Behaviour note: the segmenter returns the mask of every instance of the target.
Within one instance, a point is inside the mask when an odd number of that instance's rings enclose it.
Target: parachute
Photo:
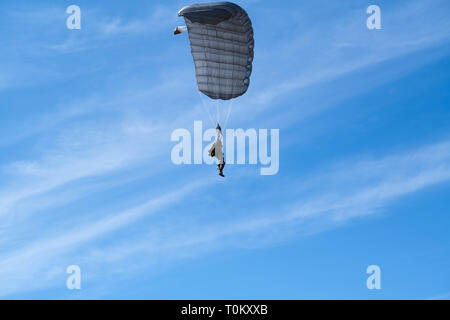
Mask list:
[[[179,11],[178,15],[184,17],[188,32],[195,69],[198,90],[210,98],[216,100],[229,100],[240,96],[246,93],[250,84],[254,54],[254,43],[252,23],[246,12],[239,6],[230,2],[214,2],[216,3],[195,4],[185,7]],[[186,27],[176,27],[174,34],[185,32]]]
[[[230,2],[214,2],[216,3],[195,4],[185,7],[179,11],[178,15],[184,17],[187,26],[178,26],[174,31],[175,35],[188,31],[192,55],[194,62],[198,91],[216,101],[217,117],[217,139],[209,151],[210,157],[215,157],[219,160],[217,168],[220,176],[224,177],[223,171],[225,164],[222,141],[222,130],[219,124],[220,118],[218,102],[230,100],[229,109],[225,122],[226,127],[231,111],[233,99],[245,94],[249,88],[254,56],[254,43],[252,23],[246,12],[239,6]],[[213,122],[212,118],[208,109],[204,104],[205,109]]]

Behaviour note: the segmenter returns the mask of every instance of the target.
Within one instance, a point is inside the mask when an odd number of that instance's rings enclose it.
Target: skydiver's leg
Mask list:
[[[218,168],[220,172],[219,173],[220,176],[224,177],[223,170],[225,166],[225,162],[223,158],[222,161],[219,163]]]

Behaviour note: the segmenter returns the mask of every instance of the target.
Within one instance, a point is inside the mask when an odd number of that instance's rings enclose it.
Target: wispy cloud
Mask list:
[[[105,234],[113,232],[130,224],[136,222],[144,216],[156,213],[165,207],[179,201],[206,184],[205,182],[197,182],[186,186],[174,192],[170,192],[154,198],[134,208],[101,219],[82,227],[60,235],[55,235],[49,239],[40,241],[22,249],[16,254],[3,256],[0,263],[0,278],[3,280],[10,279],[3,283],[0,292],[4,295],[25,288],[27,290],[42,286],[45,287],[51,283],[55,275],[60,275],[62,270],[61,267],[48,271],[46,263],[51,259],[58,259],[58,255],[64,254],[75,249],[86,242],[95,240]],[[45,277],[40,281],[33,281],[30,287],[26,286],[32,280],[36,280],[36,274],[45,272]],[[29,262],[34,260],[32,270],[29,269]]]
[[[446,292],[448,293],[445,293],[433,296],[427,299],[428,300],[450,300],[450,292]]]
[[[110,252],[111,256],[104,256],[102,260],[114,259],[118,263],[116,271],[110,267],[108,272],[121,273],[120,261],[125,260],[131,255],[140,255],[150,251],[160,259],[177,259],[187,257],[226,246],[246,246],[250,243],[265,243],[268,236],[271,243],[283,240],[288,236],[318,232],[326,228],[335,227],[355,217],[382,212],[384,207],[398,198],[436,184],[450,180],[450,141],[399,154],[390,155],[380,159],[358,161],[349,160],[349,164],[340,164],[331,171],[314,176],[305,185],[310,186],[322,186],[302,198],[295,191],[289,194],[291,205],[273,213],[265,208],[257,208],[250,218],[235,218],[230,221],[185,224],[185,218],[177,222],[173,218],[170,228],[164,228],[159,224],[158,230],[150,228],[150,233],[138,234],[139,240],[134,239],[128,242],[124,239],[117,247],[104,248],[104,252]],[[4,279],[10,279],[3,285],[3,294],[29,289],[24,286],[24,281],[29,281],[36,273],[45,272],[37,266],[45,267],[47,259],[60,260],[63,254],[71,251],[71,259],[89,264],[95,263],[80,251],[76,255],[73,250],[84,244],[137,223],[143,218],[160,211],[167,206],[175,205],[191,194],[200,190],[206,186],[205,181],[188,185],[175,192],[170,192],[122,212],[110,215],[68,232],[63,235],[54,235],[50,238],[45,237],[29,247],[2,253],[0,273]],[[46,271],[46,277],[41,286],[51,285],[56,275],[62,276],[57,271],[53,276]],[[22,261],[33,261],[34,270],[29,270]],[[16,276],[18,268],[24,269],[19,278]],[[144,258],[141,263],[143,267],[148,263]],[[347,188],[335,188],[344,184]],[[291,182],[296,186],[302,183]]]
[[[154,7],[146,17],[141,19],[135,19],[127,21],[120,17],[117,17],[105,19],[98,25],[103,34],[107,36],[112,36],[126,34],[137,34],[141,33],[154,34],[157,32],[163,32],[165,29],[168,32],[177,20],[177,17],[175,7],[171,6],[163,6],[159,5]]]
[[[13,122],[0,142],[1,147],[25,148],[31,152],[2,158],[0,165],[0,242],[0,294],[5,295],[60,285],[66,264],[75,262],[124,276],[125,263],[131,256],[137,269],[151,265],[158,269],[160,261],[182,259],[227,246],[237,246],[273,244],[295,235],[321,231],[327,228],[336,227],[353,219],[381,212],[393,201],[428,187],[450,180],[450,144],[447,140],[421,148],[378,157],[343,156],[343,162],[332,166],[325,166],[309,177],[295,177],[285,185],[287,191],[282,194],[273,188],[261,197],[273,194],[288,204],[274,208],[262,201],[251,201],[244,196],[249,189],[248,178],[236,175],[221,195],[224,208],[215,208],[217,199],[205,196],[213,182],[205,182],[193,168],[186,169],[182,177],[176,175],[169,159],[169,135],[171,128],[182,127],[201,117],[202,107],[188,99],[196,92],[189,92],[184,69],[176,61],[159,69],[154,62],[154,74],[140,73],[129,67],[133,61],[121,61],[122,69],[113,67],[106,77],[101,77],[91,92],[74,98],[70,103],[53,103],[43,111]],[[368,36],[361,19],[354,23],[359,11],[320,26],[314,24],[299,35],[289,34],[289,40],[269,45],[258,52],[254,77],[256,85],[239,103],[242,107],[233,116],[248,119],[275,105],[279,98],[305,91],[322,100],[317,88],[321,84],[399,57],[448,42],[448,31],[418,20],[417,12],[432,12],[424,17],[426,21],[441,18],[441,14],[432,10],[438,1],[428,3],[418,2],[385,15],[386,21],[402,19],[406,26],[393,32]],[[110,49],[117,36],[169,33],[171,26],[180,22],[176,16],[177,8],[157,7],[144,17],[103,16],[87,37],[58,37],[44,45],[55,54],[65,54],[100,47],[96,41],[105,41]],[[130,184],[122,177],[131,171],[137,176],[151,173],[168,175],[163,179],[152,176],[148,185],[130,191],[120,199],[99,181],[110,175],[115,187]],[[29,69],[16,71],[19,76],[16,83],[11,83],[12,73],[0,77],[0,89],[23,84]],[[255,208],[244,215],[228,207],[239,194]],[[108,200],[89,202],[89,194],[105,192]],[[64,72],[47,76],[53,79],[71,79],[73,72]],[[205,214],[207,205],[218,211],[213,220]],[[279,57],[291,67],[273,65],[273,57]],[[161,48],[157,55],[168,56],[172,48]],[[157,195],[148,200],[147,187]],[[181,213],[189,203],[189,218]],[[80,209],[77,204],[87,202],[87,210]],[[104,262],[115,261],[115,265],[105,268]],[[331,30],[329,24],[345,26]],[[279,68],[285,70],[286,74],[275,74]],[[19,227],[29,231],[17,235]],[[76,215],[66,214],[64,210],[76,211]],[[192,68],[189,64],[189,75],[193,81]],[[359,90],[353,89],[347,94],[357,94]],[[29,19],[43,19],[40,14]],[[92,72],[92,65],[82,72]],[[408,34],[409,27],[418,32]],[[200,182],[186,184],[187,179]],[[96,282],[95,272],[89,277]],[[306,53],[308,46],[316,49]],[[356,53],[347,54],[350,47]],[[107,77],[114,85],[104,82]]]
[[[250,95],[245,97],[245,102],[241,106],[247,110],[246,117],[253,117],[274,105],[276,100],[303,90],[312,90],[319,85],[329,81],[340,79],[351,74],[403,56],[438,46],[450,42],[450,24],[444,13],[438,9],[443,2],[438,0],[425,3],[418,1],[398,4],[389,10],[383,10],[383,21],[389,21],[390,25],[385,28],[390,30],[368,31],[365,25],[364,15],[361,15],[361,9],[351,10],[349,14],[330,19],[327,24],[316,25],[310,21],[311,17],[302,17],[308,21],[303,23],[301,30],[293,38],[292,31],[288,33],[287,40],[285,35],[280,35],[277,45],[265,48],[262,59],[268,59],[284,66],[287,62],[290,67],[282,79],[272,82],[270,78],[265,78],[258,91],[249,91]],[[421,66],[421,61],[415,66],[409,66],[409,72]],[[263,72],[256,63],[255,73]],[[383,82],[372,82],[372,85],[378,85]],[[256,62],[262,57],[256,56]],[[270,68],[264,72],[273,72]],[[315,50],[305,50],[312,47]],[[264,63],[262,68],[267,68]],[[446,55],[445,51],[440,55]],[[335,26],[330,29],[330,25]]]

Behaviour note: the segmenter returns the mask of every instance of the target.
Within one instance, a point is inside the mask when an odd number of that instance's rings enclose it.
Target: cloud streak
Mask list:
[[[108,64],[98,68],[110,67],[111,71],[97,78],[92,92],[69,103],[53,103],[43,111],[26,118],[0,142],[4,149],[29,150],[28,155],[14,154],[0,161],[0,268],[1,296],[60,286],[67,263],[81,263],[91,270],[105,269],[123,278],[131,260],[137,273],[150,266],[158,269],[165,260],[174,261],[227,247],[261,246],[280,242],[290,238],[339,226],[354,219],[381,212],[397,199],[450,180],[450,142],[446,140],[425,147],[367,160],[340,155],[346,160],[336,165],[325,165],[309,178],[300,177],[286,183],[286,193],[271,187],[259,196],[246,197],[248,190],[266,186],[238,174],[225,187],[205,180],[194,167],[186,168],[181,178],[169,159],[171,129],[184,126],[202,117],[200,103],[192,102],[191,88],[185,79],[193,79],[192,68],[183,69],[175,58],[173,64],[157,69],[158,60],[140,73],[135,68],[143,68],[148,61],[121,61],[122,69]],[[248,120],[250,116],[263,115],[263,111],[275,107],[280,98],[306,92],[323,101],[319,85],[397,58],[449,42],[448,29],[439,29],[417,20],[417,12],[434,12],[423,19],[439,18],[441,14],[432,10],[438,2],[424,3],[415,2],[410,6],[399,8],[395,13],[386,15],[387,20],[412,21],[408,26],[421,32],[408,34],[403,27],[392,33],[370,37],[355,25],[355,12],[350,16],[340,17],[333,23],[344,26],[323,39],[319,35],[329,31],[329,24],[318,26],[308,20],[311,27],[294,39],[265,49],[261,43],[261,60],[255,66],[255,90],[243,97],[235,117]],[[94,48],[116,48],[110,44],[124,36],[167,33],[171,25],[178,22],[175,8],[158,7],[146,18],[128,18],[111,15],[94,26],[95,36],[66,38],[58,45],[48,46],[56,56]],[[146,176],[146,182],[119,196],[111,190],[109,184],[99,182],[108,177],[115,188],[122,190],[135,182],[123,178],[124,173],[139,177]],[[230,207],[235,199],[252,205],[253,210],[244,214]],[[156,54],[173,58],[170,54],[186,43],[180,42],[160,49]],[[297,57],[288,61],[292,67],[272,65],[273,56]],[[8,75],[0,76],[0,88],[8,89]],[[100,271],[91,275],[93,283],[106,276]],[[88,199],[92,192],[95,196],[102,192],[106,193],[106,199]],[[301,120],[300,111],[296,111],[296,117],[283,116],[287,120]],[[275,205],[263,200],[270,195],[278,199]],[[225,200],[222,209],[215,206],[218,196]],[[304,53],[306,45],[314,47],[314,52]],[[347,94],[353,95],[367,88],[357,88]],[[277,69],[287,70],[282,77],[276,74]],[[72,77],[62,74],[60,79],[67,81]],[[30,232],[17,235],[19,228]],[[354,55],[347,52],[350,47],[356,51]],[[160,26],[151,21],[162,19]],[[157,195],[148,200],[150,191]],[[214,215],[205,214],[213,207]],[[64,210],[78,213],[73,217]],[[105,264],[112,261],[113,265],[106,269]],[[186,184],[185,180],[200,182]],[[315,43],[307,43],[311,39],[317,39]],[[229,191],[214,193],[217,189]],[[162,18],[170,15],[174,20]]]
[[[300,200],[294,201],[299,196],[294,193],[290,194],[292,205],[275,214],[262,208],[258,208],[251,218],[236,218],[231,221],[198,223],[187,225],[181,219],[179,223],[173,220],[170,227],[152,231],[150,239],[147,232],[128,242],[123,242],[117,247],[104,248],[103,260],[127,261],[131,255],[144,255],[151,252],[160,259],[177,259],[194,256],[200,253],[228,246],[264,245],[269,236],[271,243],[286,240],[285,235],[292,236],[314,232],[338,226],[354,218],[381,212],[385,206],[401,197],[440,183],[450,180],[450,141],[443,142],[408,152],[387,156],[380,159],[360,161],[354,164],[341,164],[325,174],[316,175],[307,182],[306,186],[323,186]],[[55,281],[54,277],[62,274],[56,272],[53,277],[45,271],[47,261],[61,261],[60,255],[70,252],[82,245],[92,244],[98,238],[112,234],[139,222],[143,218],[162,211],[166,207],[179,203],[188,196],[206,187],[210,183],[200,182],[188,185],[175,192],[170,192],[119,213],[109,215],[83,227],[79,227],[62,235],[39,241],[31,246],[15,251],[2,254],[0,268],[1,279],[10,279],[4,284],[2,294],[6,295],[24,289],[24,283],[40,272],[45,272],[48,277],[40,286],[51,285]],[[94,261],[86,260],[86,254],[78,252],[76,259],[72,252],[71,259],[89,264],[99,264],[98,260]],[[28,274],[18,278],[14,276],[19,268],[24,271],[19,274]],[[338,185],[347,185],[343,192],[336,192]],[[33,271],[26,266],[25,261],[33,261]],[[122,267],[115,270],[109,268],[109,272],[121,274]],[[141,263],[141,268],[148,263],[145,258]]]

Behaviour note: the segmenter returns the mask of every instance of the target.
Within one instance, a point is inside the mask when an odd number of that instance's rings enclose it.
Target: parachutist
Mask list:
[[[180,10],[178,15],[184,18],[187,26],[175,28],[174,34],[179,34],[188,30],[192,56],[194,61],[198,91],[212,99],[227,101],[244,95],[249,88],[254,58],[254,34],[251,20],[246,11],[238,5],[230,2],[214,2],[188,5]],[[224,177],[223,171],[225,164],[222,143],[222,128],[217,124],[217,138],[209,151],[209,156],[219,159],[218,165],[219,175]]]
[[[209,151],[209,155],[212,157],[216,157],[219,161],[217,168],[219,170],[219,174],[221,177],[225,177],[223,173],[223,170],[225,166],[224,156],[223,152],[222,137],[223,137],[221,128],[219,124],[217,124],[216,129],[217,133],[217,137],[215,142],[212,146]]]

